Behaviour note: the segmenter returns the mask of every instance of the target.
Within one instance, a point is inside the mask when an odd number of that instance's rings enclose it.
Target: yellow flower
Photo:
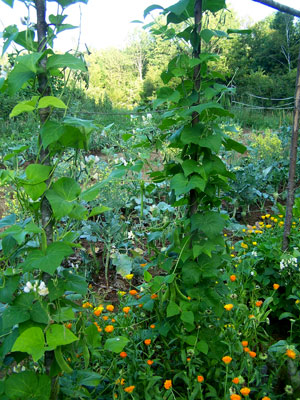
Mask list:
[[[128,280],[131,280],[134,276],[134,274],[128,274],[124,277]]]
[[[262,218],[263,220],[267,217],[263,215],[263,216],[260,217]]]
[[[128,307],[123,307],[123,309],[122,309],[125,314],[128,314],[130,310],[130,307],[126,306]]]
[[[266,214],[265,216],[266,218],[270,218],[270,214]]]
[[[226,309],[228,311],[233,310],[231,309],[235,306],[232,304],[226,304],[225,306],[224,304],[224,309]]]
[[[247,249],[248,247],[248,245],[242,242],[241,245],[242,248]]]
[[[86,302],[82,304],[82,307],[85,308],[92,308],[93,307],[91,303],[90,302]]]
[[[119,293],[118,291],[119,295],[123,297],[126,293],[125,291],[119,291]]]
[[[278,215],[279,218],[283,218],[283,215]]]
[[[112,312],[114,311],[114,306],[110,304],[111,305],[107,305],[106,308],[107,311]]]
[[[165,389],[167,390],[171,388],[172,386],[172,380],[165,380],[164,385]]]
[[[125,387],[124,390],[124,391],[128,393],[132,393],[135,388],[136,387],[132,385],[132,386]]]
[[[266,226],[267,229],[272,228],[272,225],[268,224]]]
[[[109,333],[113,332],[114,328],[113,325],[107,325],[105,328],[105,332]]]
[[[222,360],[225,364],[229,364],[232,360],[233,359],[229,356],[224,356],[222,359]]]
[[[296,354],[294,350],[290,349],[287,349],[286,353],[284,354],[286,355],[290,358],[294,359],[296,358]]]
[[[255,241],[251,243],[255,246],[257,245],[257,242],[256,243]],[[258,230],[257,233],[259,232]]]
[[[94,314],[95,316],[99,316],[102,312],[104,308],[101,306],[97,306],[99,307],[95,307],[94,310]]]

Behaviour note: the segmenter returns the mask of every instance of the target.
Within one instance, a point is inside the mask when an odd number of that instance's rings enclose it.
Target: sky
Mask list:
[[[98,49],[110,47],[124,47],[130,33],[142,24],[130,23],[134,20],[143,20],[143,10],[152,4],[158,4],[165,8],[176,3],[176,0],[90,0],[87,5],[78,3],[69,7],[66,12],[69,16],[65,22],[75,25],[80,25],[81,19],[81,30],[77,29],[60,34],[56,48],[58,50],[66,51],[76,48],[79,40],[80,44],[80,49],[84,49],[85,42],[90,49]],[[268,15],[276,11],[268,7],[260,4],[251,0],[227,0],[227,6],[231,5],[245,24],[250,21],[257,21],[264,18]],[[5,26],[12,24],[20,25],[20,21],[22,16],[26,15],[26,8],[22,2],[15,0],[15,7],[12,9],[0,0],[0,33]],[[300,10],[300,0],[276,0],[281,3]],[[49,11],[55,13],[54,3],[49,3]]]

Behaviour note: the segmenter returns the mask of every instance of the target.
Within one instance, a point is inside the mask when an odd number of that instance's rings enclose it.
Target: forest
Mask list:
[[[7,25],[1,34],[0,89],[0,400],[132,399],[137,400],[300,400],[300,177],[300,165],[297,159],[300,106],[300,10],[285,12],[279,6],[268,18],[245,26],[225,0],[179,0],[166,9],[154,3],[144,10],[144,21],[138,21],[124,48],[93,49],[87,43],[84,50],[58,51],[61,32],[76,28],[65,21],[71,7],[88,6],[88,0],[18,0],[28,8],[21,25]],[[0,0],[0,11],[4,4],[14,10],[18,1]],[[56,4],[57,13],[49,13],[50,3]]]

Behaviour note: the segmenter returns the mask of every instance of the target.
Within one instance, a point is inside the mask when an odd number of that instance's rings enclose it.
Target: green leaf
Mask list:
[[[87,4],[88,2],[88,0],[47,0],[50,2],[55,2],[59,4],[64,8],[65,8],[73,4],[75,4],[79,2],[82,3]]]
[[[31,199],[35,201],[37,200],[43,195],[47,188],[47,185],[43,182],[39,184],[23,184],[23,187],[26,193]]]
[[[72,307],[61,307],[56,313],[51,315],[51,318],[56,322],[62,322],[66,321],[73,320],[75,319],[75,315],[73,310]]]
[[[52,189],[60,196],[65,200],[68,201],[72,201],[76,199],[80,194],[81,190],[80,186],[74,179],[66,177],[64,177],[59,179],[52,185]]]
[[[18,34],[18,29],[16,25],[9,25],[11,26],[7,26],[4,30],[2,36],[4,40],[4,42],[2,52],[2,57],[6,51],[11,43],[13,41],[14,41]],[[3,1],[7,2],[4,0],[3,0]],[[13,0],[12,1],[13,3]]]
[[[15,42],[26,49],[30,51],[36,52],[38,49],[38,43],[34,41],[35,34],[34,30],[28,29],[27,30],[19,32],[14,40]]]
[[[180,318],[182,321],[187,323],[193,325],[194,321],[194,315],[192,311],[183,311],[181,314]]]
[[[52,242],[47,248],[45,253],[40,250],[35,250],[31,251],[25,261],[22,265],[25,271],[31,271],[37,269],[53,275],[55,271],[65,257],[71,255],[73,252],[72,248],[68,245],[61,242]]]
[[[163,7],[159,5],[154,4],[148,7],[144,10],[144,19],[145,19],[147,15],[151,13],[151,11],[158,9],[163,9],[161,10],[165,9]]]
[[[59,346],[61,346],[66,345],[78,340],[78,337],[74,335],[72,331],[71,331],[63,325],[57,324],[53,324],[47,329],[46,334],[46,339],[49,349],[53,350],[54,349]]]
[[[204,11],[208,10],[214,13],[224,8],[226,8],[226,4],[225,0],[203,0],[203,5],[202,3],[203,11]]]
[[[89,218],[93,216],[101,214],[108,211],[113,210],[109,207],[103,206],[97,206],[92,209],[90,215],[89,213]]]
[[[244,34],[251,34],[252,32],[252,30],[250,29],[227,29],[227,33],[229,34],[233,33]]]
[[[168,305],[167,308],[167,317],[171,317],[180,314],[181,311],[179,307],[174,301],[170,300]]]
[[[5,382],[5,392],[10,400],[49,400],[51,391],[51,379],[46,375],[39,375],[32,371],[25,371],[17,374],[13,374],[8,377]]]
[[[193,172],[197,172],[199,168],[198,165],[197,161],[189,159],[190,160],[185,160],[182,164],[182,166],[184,173],[186,177],[193,173]]]
[[[203,340],[199,340],[201,341],[197,344],[197,349],[201,352],[207,355],[208,353],[208,348],[209,350],[207,342]]]
[[[60,99],[56,97],[52,96],[45,96],[41,98],[38,105],[38,109],[45,108],[49,107],[49,106],[57,108],[67,109],[67,107],[64,102]]]
[[[190,0],[180,0],[180,1],[173,5],[165,9],[165,12],[171,12],[177,15],[178,16],[182,14],[186,9],[189,4]]]
[[[32,104],[32,101],[24,101],[19,103],[13,108],[13,109],[9,115],[10,118],[14,117],[24,112],[30,112],[34,111],[35,107],[36,106]]]
[[[179,196],[179,195],[187,193],[189,191],[188,186],[188,179],[181,173],[174,175],[173,177],[170,181],[170,188],[174,190],[176,195]]]
[[[1,228],[15,224],[16,220],[16,216],[15,214],[11,214],[5,217],[0,220],[0,228]]]
[[[242,154],[243,154],[247,151],[247,147],[240,143],[228,137],[227,136],[224,140],[223,144],[226,150],[232,150],[232,149]]]
[[[82,59],[76,57],[68,53],[64,53],[66,54],[60,55],[58,54],[50,56],[47,60],[47,69],[51,70],[61,68],[68,68],[76,70],[80,70],[84,72],[86,72],[86,66]]]
[[[181,133],[180,138],[181,142],[185,144],[189,144],[191,143],[198,144],[198,142],[201,138],[204,130],[204,125],[202,124],[198,124],[192,127],[188,126],[185,126]]]
[[[0,288],[1,286],[0,295],[0,303],[8,303],[12,302],[14,293],[18,286],[19,284],[20,278],[19,274],[14,276],[6,277],[4,276],[0,277]]]
[[[103,186],[101,182],[92,186],[84,191],[80,194],[80,199],[89,202],[96,199],[98,196],[100,192],[101,187]]]
[[[65,132],[65,127],[61,124],[57,122],[49,120],[45,122],[40,131],[42,140],[43,147],[46,148],[51,144],[58,141]]]
[[[188,287],[192,287],[199,283],[201,275],[201,269],[199,265],[195,262],[190,261],[192,262],[187,262],[183,264],[182,271],[182,276],[183,284]]]
[[[1,0],[12,8],[14,4],[14,0]]]
[[[191,218],[191,227],[192,231],[194,231],[198,229],[202,231],[206,234],[208,238],[212,239],[216,236],[220,234],[223,229],[225,225],[225,221],[222,217],[222,216],[217,213],[212,211],[209,211],[202,214],[194,214]]]
[[[124,347],[126,346],[129,341],[130,340],[126,337],[122,336],[116,336],[118,337],[111,338],[106,340],[104,347],[105,350],[107,350],[111,351],[115,353],[119,353],[123,351]]]
[[[33,327],[27,329],[20,334],[13,346],[12,351],[18,351],[25,352],[31,355],[34,361],[37,362],[43,355],[45,351],[45,345],[44,334],[42,329],[38,327]]]
[[[144,272],[144,278],[145,282],[150,282],[152,280],[152,276],[146,269]]]
[[[116,272],[122,276],[123,277],[131,273],[132,269],[132,259],[126,254],[117,254],[115,258],[112,259],[112,264],[116,266]]]
[[[207,43],[209,43],[211,39],[215,34],[214,31],[213,31],[209,29],[203,29],[200,34],[201,38]]]
[[[77,381],[78,385],[82,385],[95,387],[99,385],[100,381],[103,377],[103,376],[91,370],[82,371],[82,370],[77,372]],[[99,337],[99,332],[98,335]]]
[[[52,167],[40,164],[31,164],[26,168],[25,172],[27,179],[30,184],[37,184],[46,181],[49,177],[49,175],[52,169]]]
[[[86,295],[88,289],[88,285],[84,276],[76,275],[70,271],[64,271],[64,276],[66,279],[66,283],[65,290],[81,294],[82,295]]]
[[[88,346],[94,349],[100,346],[101,342],[101,337],[99,334],[97,327],[93,324],[92,324],[86,328],[85,331],[86,343],[87,341]]]

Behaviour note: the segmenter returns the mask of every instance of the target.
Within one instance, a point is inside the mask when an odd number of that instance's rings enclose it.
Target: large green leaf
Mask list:
[[[47,186],[43,181],[42,183],[36,184],[23,184],[23,187],[26,193],[31,199],[35,201],[39,199],[44,193],[47,188]]]
[[[59,140],[64,133],[65,131],[65,126],[60,123],[53,121],[51,121],[47,120],[41,129],[41,135],[43,147],[46,148],[51,144]]]
[[[42,329],[38,327],[31,327],[22,332],[17,339],[13,346],[12,351],[18,351],[25,352],[31,355],[34,361],[36,362],[43,356],[45,349],[45,343],[44,334]]]
[[[45,96],[40,99],[38,106],[39,110],[41,108],[46,108],[50,106],[52,107],[66,109],[67,107],[64,102],[60,99],[56,97],[52,96]]]
[[[13,299],[13,295],[19,284],[20,278],[19,274],[14,276],[4,276],[0,277],[0,288],[1,286],[0,294],[0,303],[10,303]]]
[[[194,231],[198,229],[202,231],[206,234],[208,238],[212,239],[216,236],[220,234],[223,229],[225,225],[225,221],[223,217],[221,215],[216,212],[210,211],[206,212],[202,213],[204,214],[194,214],[191,218],[191,225],[192,231]]]
[[[106,340],[104,347],[105,350],[107,350],[111,351],[115,353],[119,353],[123,351],[124,347],[126,346],[129,341],[130,340],[126,337],[122,336],[116,336],[118,337],[111,338]]]
[[[21,46],[30,51],[36,52],[38,48],[38,43],[34,41],[35,34],[34,30],[28,29],[27,30],[19,32],[14,41]]]
[[[14,0],[2,0],[2,1],[11,7],[13,7],[14,3]]]
[[[183,284],[188,287],[192,287],[199,283],[201,275],[201,269],[199,265],[195,262],[190,261],[192,262],[187,262],[183,264],[182,271],[182,276]]]
[[[179,196],[179,195],[187,193],[189,191],[188,184],[189,182],[187,178],[181,173],[174,175],[170,182],[170,188],[174,190],[176,195]]]
[[[52,169],[52,167],[40,164],[31,164],[26,168],[25,172],[27,179],[27,183],[33,184],[37,184],[43,182],[47,180]]]
[[[179,16],[180,15],[185,11],[190,2],[190,0],[180,0],[180,1],[173,5],[165,9],[165,12],[171,12]]]
[[[174,301],[170,300],[168,305],[167,308],[167,317],[171,317],[180,314],[181,311],[180,308]]]
[[[5,381],[5,392],[9,399],[14,400],[49,400],[51,391],[51,379],[46,375],[39,375],[32,371],[26,371],[16,374],[11,374]]]
[[[161,9],[163,10],[164,8],[162,6],[154,4],[155,5],[152,5],[148,7],[144,10],[144,20],[148,14],[152,11],[157,9]]]
[[[26,321],[30,319],[30,314],[28,310],[23,310],[25,309],[21,306],[16,306],[12,305],[14,306],[7,306],[2,315],[3,321],[3,330],[5,330],[11,328],[15,325]]]
[[[60,68],[68,68],[76,70],[80,70],[85,72],[87,70],[86,67],[85,63],[79,58],[72,55],[68,53],[64,53],[66,54],[60,55],[58,54],[50,56],[47,60],[47,69],[52,70],[54,70]]]
[[[61,346],[66,345],[78,340],[78,337],[74,335],[72,331],[64,326],[65,325],[57,324],[53,324],[47,329],[46,334],[46,339],[49,349],[53,350],[54,349],[59,346]]]
[[[192,127],[190,126],[185,126],[180,135],[180,140],[185,144],[189,144],[191,143],[198,144],[198,142],[201,138],[202,137],[205,126],[202,124],[198,124]]]
[[[101,186],[102,188],[102,184],[101,182],[92,186],[84,191],[80,194],[80,199],[81,199],[88,202],[96,199],[98,196],[100,192]]]
[[[24,112],[32,112],[35,108],[36,104],[38,100],[38,96],[34,96],[31,100],[27,101],[23,101],[19,103],[14,107],[9,116],[11,118],[16,116]]]
[[[226,1],[224,0],[203,0],[202,6],[204,11],[208,10],[214,13],[224,8],[226,8]]]
[[[64,8],[65,8],[73,4],[75,4],[79,2],[86,4],[88,3],[88,0],[47,0],[50,2],[55,2],[59,4]]]
[[[18,34],[18,29],[16,25],[10,25],[5,28],[2,34],[2,35],[4,42],[2,50],[2,57],[6,51],[11,43],[13,41],[14,41]],[[12,1],[13,3],[13,0]]]
[[[84,276],[76,275],[70,271],[65,270],[63,274],[66,279],[65,288],[66,291],[69,291],[81,294],[82,295],[86,295],[88,289],[88,285]]]
[[[31,271],[37,269],[45,272],[49,274],[53,275],[55,271],[65,257],[71,255],[73,252],[72,248],[68,245],[61,242],[55,242],[50,244],[47,248],[45,253],[41,250],[35,250],[31,251],[25,261],[22,265],[24,271]]]

